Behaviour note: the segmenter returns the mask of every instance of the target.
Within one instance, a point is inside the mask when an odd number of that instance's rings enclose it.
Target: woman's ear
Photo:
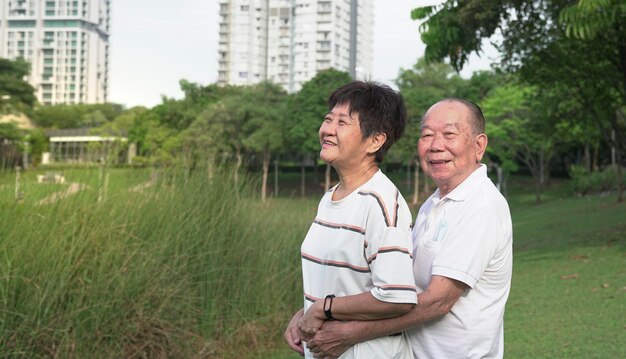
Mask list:
[[[372,154],[377,152],[382,146],[386,141],[387,137],[385,133],[381,132],[380,132],[370,136],[369,140],[368,153]]]

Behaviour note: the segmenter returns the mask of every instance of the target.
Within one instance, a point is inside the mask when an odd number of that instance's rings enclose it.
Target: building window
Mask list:
[[[249,9],[249,5],[242,5],[241,7],[241,11],[243,12],[247,12]]]
[[[239,72],[239,77],[242,78],[247,78],[248,74],[247,72]]]

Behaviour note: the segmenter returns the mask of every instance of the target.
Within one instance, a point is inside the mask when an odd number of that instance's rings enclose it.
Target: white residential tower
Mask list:
[[[31,71],[28,80],[35,89],[38,100],[44,104],[102,103],[107,101],[109,78],[109,46],[110,0],[0,0],[0,57],[11,59],[21,58],[31,63]]]
[[[331,68],[350,73],[353,78],[366,79],[371,77],[373,45],[373,0],[230,0],[220,1],[219,60],[218,84],[248,85],[268,80],[281,85],[289,92],[295,92],[319,71]]]

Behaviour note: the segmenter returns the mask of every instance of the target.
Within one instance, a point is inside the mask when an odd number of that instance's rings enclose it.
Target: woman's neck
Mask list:
[[[337,171],[339,176],[340,182],[333,194],[333,200],[340,200],[346,197],[355,190],[368,181],[377,173],[379,169],[378,165],[375,161],[374,163],[369,163],[352,171]]]

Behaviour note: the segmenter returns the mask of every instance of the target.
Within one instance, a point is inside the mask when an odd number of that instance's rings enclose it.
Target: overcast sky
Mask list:
[[[150,0],[119,0],[111,2],[111,72],[110,101],[130,107],[140,105],[151,107],[160,103],[162,95],[177,98],[182,96],[178,82],[182,79],[206,85],[217,81],[217,58],[219,7],[219,0]],[[417,22],[410,19],[410,11],[414,8],[443,2],[441,0],[374,0],[375,7],[373,80],[391,84],[401,68],[411,68],[423,54],[424,46],[420,40]],[[473,56],[461,75],[467,77],[475,70],[488,68],[494,54],[489,52],[481,58]]]

